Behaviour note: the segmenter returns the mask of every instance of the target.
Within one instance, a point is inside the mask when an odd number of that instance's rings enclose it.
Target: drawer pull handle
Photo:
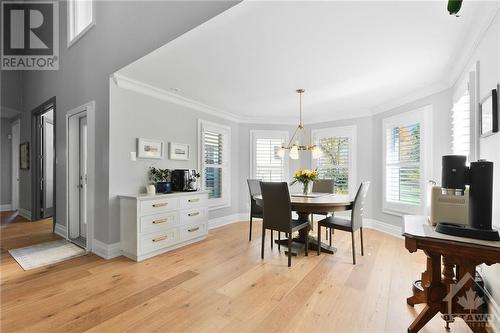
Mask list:
[[[194,232],[199,230],[201,228],[199,226],[194,228],[188,229],[188,232]]]
[[[157,242],[162,241],[167,239],[169,237],[166,235],[164,236],[163,236],[156,238],[152,239],[152,242]]]
[[[192,212],[194,213],[189,213],[188,216],[191,217],[196,216],[200,214],[199,212]]]
[[[166,202],[164,203],[153,204],[152,207],[156,208],[161,207],[167,206],[169,204]]]
[[[198,198],[194,198],[196,199],[190,199],[187,201],[191,203],[192,202],[197,202],[201,200]]]
[[[169,221],[169,219],[165,218],[166,219],[155,220],[151,223],[155,224],[158,224],[165,223]]]

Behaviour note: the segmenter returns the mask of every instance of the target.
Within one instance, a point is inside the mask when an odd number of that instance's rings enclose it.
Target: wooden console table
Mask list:
[[[451,322],[457,317],[462,317],[473,332],[487,332],[485,321],[477,320],[486,317],[476,316],[481,313],[480,308],[472,306],[464,306],[464,300],[468,300],[466,292],[475,289],[475,277],[476,267],[482,264],[491,265],[500,262],[500,241],[484,241],[445,235],[435,232],[434,227],[428,224],[424,216],[405,216],[403,233],[406,248],[412,253],[422,249],[427,257],[426,271],[422,275],[422,286],[424,290],[407,299],[407,303],[411,306],[422,303],[426,303],[425,307],[408,329],[408,333],[417,333],[431,319],[439,312],[443,314],[446,321]]]

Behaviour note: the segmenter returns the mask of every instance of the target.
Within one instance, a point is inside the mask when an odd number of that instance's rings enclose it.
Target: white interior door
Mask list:
[[[12,197],[11,202],[12,206],[12,210],[19,210],[19,156],[20,134],[20,120],[18,119],[12,123],[11,127],[12,139]]]
[[[42,217],[46,218],[53,215],[54,187],[54,135],[53,112],[52,110],[42,117],[42,124],[43,128],[42,143],[43,145],[42,152],[43,160],[42,158],[43,167],[42,165],[43,175],[43,188],[42,192],[43,198],[43,212]]]
[[[86,238],[87,234],[87,218],[86,214],[87,210],[87,167],[88,163],[87,152],[87,117],[85,116],[79,119],[79,150],[80,154],[79,167],[80,191],[79,196],[80,198],[79,202],[80,220],[80,236]]]
[[[68,122],[68,218],[68,238],[81,246],[87,246],[87,244],[82,244],[82,240],[87,241],[87,223],[88,219],[87,214],[87,183],[88,161],[88,137],[87,116],[86,112],[81,112],[69,117]]]

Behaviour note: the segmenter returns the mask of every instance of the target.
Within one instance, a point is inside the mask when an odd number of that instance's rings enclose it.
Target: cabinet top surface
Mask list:
[[[200,190],[201,191],[183,192],[174,192],[166,194],[153,194],[153,195],[145,193],[131,194],[126,194],[119,195],[117,196],[121,199],[133,199],[142,201],[147,200],[151,200],[167,198],[173,197],[188,196],[204,194],[208,194],[208,191]]]
[[[470,238],[453,236],[439,233],[435,231],[435,227],[429,224],[425,216],[405,215],[403,219],[403,236],[407,237],[416,238],[428,238],[445,241],[453,241],[467,244],[471,244],[491,247],[500,249],[500,241],[493,241],[479,240]]]

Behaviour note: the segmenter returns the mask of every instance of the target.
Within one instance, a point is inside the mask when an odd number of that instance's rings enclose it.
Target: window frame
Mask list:
[[[255,159],[256,155],[256,139],[274,139],[278,138],[281,139],[283,144],[288,143],[289,139],[289,131],[259,130],[250,130],[250,175],[249,175],[251,179],[257,179],[256,172],[256,163]],[[289,178],[289,166],[288,159],[283,158],[283,182],[288,182]]]
[[[226,142],[223,146],[222,164],[219,165],[222,169],[222,198],[213,198],[208,200],[209,211],[231,207],[231,184],[232,186],[231,177],[231,127],[201,119],[198,119],[198,169],[201,175],[201,184],[202,190],[206,190],[205,184],[206,178],[205,174],[204,149],[204,131],[210,131],[222,134]]]
[[[357,158],[357,125],[350,125],[352,126],[331,127],[327,128],[313,129],[311,131],[311,142],[318,145],[321,138],[330,137],[349,137],[349,158],[348,175],[349,179],[348,190],[348,197],[354,197],[356,193],[357,189],[357,166],[356,162]],[[311,155],[311,165],[314,170],[318,167],[318,160],[312,159]]]
[[[382,122],[382,210],[384,213],[401,216],[407,214],[423,214],[427,198],[426,188],[431,172],[430,168],[432,165],[432,124],[431,120],[433,107],[428,105],[420,108],[384,118]],[[420,200],[420,205],[414,205],[397,202],[388,202],[386,196],[387,178],[386,174],[387,170],[387,164],[386,160],[387,156],[387,130],[396,127],[405,126],[419,122],[420,124],[420,191],[421,195]]]
[[[69,0],[66,2],[67,10],[67,47],[69,48],[81,39],[90,29],[96,25],[96,11],[95,13],[96,5],[96,0],[79,0],[82,1],[92,1],[92,19],[90,23],[79,33],[72,38],[71,37],[71,26],[74,21],[74,11],[71,11],[72,7],[71,3],[76,1],[74,0]]]

